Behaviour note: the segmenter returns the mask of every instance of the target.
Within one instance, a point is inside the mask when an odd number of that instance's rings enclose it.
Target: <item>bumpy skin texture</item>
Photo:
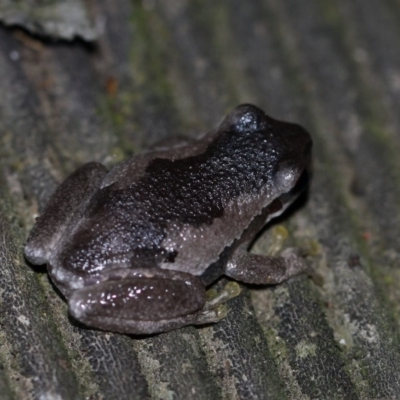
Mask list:
[[[70,313],[83,323],[105,330],[139,334],[166,331],[186,325],[214,322],[222,318],[217,308],[206,303],[205,287],[224,273],[238,280],[259,284],[277,283],[305,270],[305,264],[289,253],[276,258],[255,256],[246,251],[249,242],[269,219],[280,214],[307,185],[312,143],[309,134],[300,126],[271,119],[255,106],[246,104],[237,107],[227,116],[218,129],[193,142],[182,147],[139,155],[117,166],[107,173],[102,165],[95,163],[86,164],[70,176],[56,191],[43,214],[38,219],[28,239],[25,249],[26,259],[35,264],[46,263],[52,280],[69,301]]]

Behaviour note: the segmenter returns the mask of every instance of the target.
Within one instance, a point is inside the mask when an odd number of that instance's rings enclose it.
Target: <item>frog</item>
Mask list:
[[[30,264],[45,265],[51,280],[67,301],[70,316],[84,326],[105,331],[137,335],[161,333],[191,325],[208,325],[219,321],[227,315],[226,302],[240,293],[238,282],[254,285],[276,285],[307,271],[307,263],[295,248],[287,248],[275,256],[249,253],[249,247],[255,237],[271,219],[281,215],[308,186],[311,174],[312,139],[309,133],[298,124],[280,121],[266,115],[263,110],[252,104],[242,104],[233,109],[216,128],[201,137],[168,148],[162,147],[133,156],[109,170],[99,162],[90,162],[77,169],[57,188],[34,225],[24,248],[24,254]],[[223,275],[230,281],[219,293],[209,296],[210,289]]]

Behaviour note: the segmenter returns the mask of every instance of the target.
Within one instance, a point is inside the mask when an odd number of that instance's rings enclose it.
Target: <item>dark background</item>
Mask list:
[[[400,2],[393,0],[368,0],[160,1],[77,1],[26,2],[23,10],[0,4],[0,240],[0,399],[38,399],[379,399],[400,398],[399,322],[400,318],[400,157]],[[254,102],[276,118],[299,122],[311,132],[314,140],[314,175],[308,198],[280,222],[287,226],[293,244],[312,248],[308,260],[325,280],[320,287],[304,275],[276,287],[243,289],[242,295],[229,303],[229,316],[217,325],[198,329],[190,327],[152,337],[137,338],[85,329],[68,319],[66,304],[52,287],[43,269],[33,270],[22,258],[23,245],[31,226],[58,183],[77,167],[92,159],[110,166],[160,140],[180,135],[196,136],[213,128],[230,109],[242,102]],[[268,251],[268,231],[257,242],[254,251]],[[76,21],[76,11],[81,12],[82,20]]]

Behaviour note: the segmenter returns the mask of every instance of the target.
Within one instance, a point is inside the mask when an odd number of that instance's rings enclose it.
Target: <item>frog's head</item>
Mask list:
[[[308,132],[303,128],[296,124],[276,120],[268,116],[259,108],[250,104],[243,104],[235,108],[222,122],[219,131],[232,133],[237,136],[246,137],[247,152],[254,155],[254,159],[257,159],[258,171],[255,179],[264,180],[273,199],[277,200],[276,204],[282,212],[308,185],[310,177],[312,140]]]

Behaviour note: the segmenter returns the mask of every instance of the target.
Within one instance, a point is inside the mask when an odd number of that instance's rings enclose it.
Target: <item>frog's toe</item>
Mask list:
[[[206,296],[207,300],[202,310],[197,313],[195,322],[193,324],[197,325],[201,325],[209,323],[213,323],[217,322],[226,317],[228,311],[228,307],[224,303],[233,298],[239,295],[241,291],[240,285],[236,282],[233,281],[226,284],[224,288],[219,292],[214,289],[210,289],[206,292]]]
[[[206,299],[207,297],[206,303],[204,307],[206,310],[214,308],[219,305],[239,295],[241,291],[240,285],[236,282],[232,281],[227,283],[222,290],[218,292],[214,289],[209,289],[206,293]]]
[[[204,309],[196,314],[196,318],[194,322],[191,323],[194,325],[202,325],[206,324],[219,322],[221,319],[225,318],[228,313],[228,309],[226,305],[224,304],[219,304],[213,308],[209,309]]]

